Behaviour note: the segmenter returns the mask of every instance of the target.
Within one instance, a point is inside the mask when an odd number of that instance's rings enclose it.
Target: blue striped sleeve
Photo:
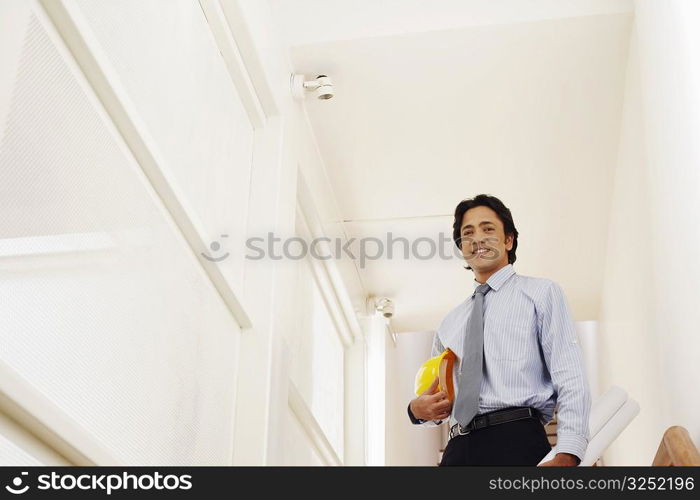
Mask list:
[[[589,440],[589,419],[591,398],[584,367],[582,352],[577,337],[574,322],[566,299],[562,289],[557,283],[549,282],[549,286],[544,291],[540,307],[538,322],[540,327],[540,341],[546,365],[549,371],[554,389],[557,395],[558,408],[557,441],[557,453],[570,453],[583,460]]]

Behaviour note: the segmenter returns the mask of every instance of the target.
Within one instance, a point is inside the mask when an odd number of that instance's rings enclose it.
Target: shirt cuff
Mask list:
[[[408,415],[412,423],[416,425],[425,423],[427,421],[420,419],[416,418],[412,412],[409,402],[409,404],[407,408]]]
[[[588,444],[588,439],[583,436],[575,434],[558,434],[557,436],[556,453],[569,453],[575,455],[581,461],[583,460]]]

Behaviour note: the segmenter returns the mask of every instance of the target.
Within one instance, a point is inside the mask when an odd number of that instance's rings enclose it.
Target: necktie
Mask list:
[[[460,365],[460,373],[458,393],[454,406],[455,419],[464,428],[477,413],[478,407],[483,365],[483,310],[484,296],[490,289],[489,284],[482,284],[477,287],[472,297],[473,305],[470,317],[468,321],[464,343],[464,348]]]

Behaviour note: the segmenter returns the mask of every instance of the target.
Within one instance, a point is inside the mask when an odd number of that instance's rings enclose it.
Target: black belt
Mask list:
[[[539,418],[539,413],[536,409],[528,407],[499,410],[485,414],[475,416],[467,426],[463,427],[458,424],[453,425],[450,430],[450,439],[456,436],[468,434],[473,430],[481,429],[496,425],[529,418]]]

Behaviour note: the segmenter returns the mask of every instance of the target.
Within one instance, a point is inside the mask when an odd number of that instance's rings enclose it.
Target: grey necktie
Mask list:
[[[463,351],[460,366],[461,373],[459,378],[458,393],[454,405],[454,416],[458,423],[464,428],[477,413],[478,409],[480,389],[482,379],[483,359],[483,309],[484,296],[491,289],[487,283],[478,286],[472,296],[473,302],[471,314],[467,325]]]

